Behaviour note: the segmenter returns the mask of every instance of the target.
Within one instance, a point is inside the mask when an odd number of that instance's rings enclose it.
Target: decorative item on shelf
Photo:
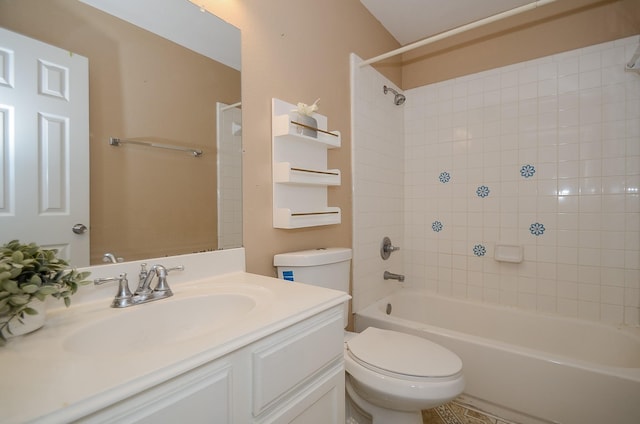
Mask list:
[[[312,116],[319,108],[317,105],[320,99],[317,99],[313,104],[309,105],[299,102],[297,105],[297,109],[293,110],[291,114],[291,120],[293,124],[297,125],[298,132],[303,135],[315,138],[317,138],[318,121]]]
[[[90,284],[87,279],[89,272],[79,272],[74,269],[70,269],[67,261],[57,258],[57,250],[51,250],[43,249],[34,243],[22,244],[17,240],[13,240],[0,247],[0,345],[4,344],[9,337],[25,334],[39,328],[44,324],[45,314],[44,301],[48,295],[58,299],[62,298],[66,306],[70,306],[70,296],[75,293],[80,285]]]

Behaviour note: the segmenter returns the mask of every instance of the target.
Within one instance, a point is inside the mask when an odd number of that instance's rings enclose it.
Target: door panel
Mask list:
[[[24,242],[35,242],[47,248],[57,248],[62,256],[77,267],[89,266],[89,233],[75,234],[71,228],[76,224],[83,224],[89,228],[89,153],[88,104],[88,59],[61,49],[0,28],[0,243],[16,238]]]

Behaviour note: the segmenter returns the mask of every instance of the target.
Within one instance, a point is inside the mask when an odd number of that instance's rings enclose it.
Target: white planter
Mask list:
[[[295,112],[291,113],[291,121],[300,123],[306,126],[298,126],[298,133],[307,136],[311,137],[316,138],[318,137],[317,133],[318,123],[316,119],[310,116],[309,116]]]
[[[9,323],[8,328],[6,326],[2,331],[2,333],[5,338],[9,338],[30,333],[40,328],[44,325],[46,317],[45,303],[38,300],[34,300],[28,305],[33,309],[37,310],[39,314],[31,315],[24,314],[24,318],[20,319],[16,318],[12,319]],[[6,322],[6,317],[0,318],[0,322]]]

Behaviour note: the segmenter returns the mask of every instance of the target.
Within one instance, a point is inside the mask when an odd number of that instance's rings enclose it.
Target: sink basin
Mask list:
[[[218,293],[178,298],[174,297],[127,308],[110,310],[107,317],[88,324],[68,337],[63,344],[65,349],[70,352],[91,355],[108,355],[140,351],[181,342],[211,333],[248,314],[257,305],[255,300],[251,295],[230,293]]]

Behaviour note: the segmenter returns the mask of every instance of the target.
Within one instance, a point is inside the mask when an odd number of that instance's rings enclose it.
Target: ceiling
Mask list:
[[[359,0],[367,8],[396,39],[402,46],[442,32],[533,2],[535,0],[392,0]]]

